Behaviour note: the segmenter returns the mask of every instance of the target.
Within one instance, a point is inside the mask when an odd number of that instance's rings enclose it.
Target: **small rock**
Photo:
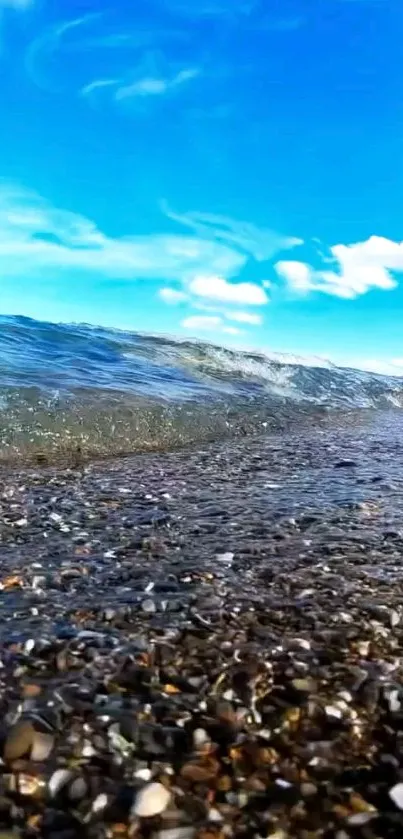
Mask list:
[[[157,609],[155,601],[149,598],[141,602],[141,607],[143,611],[149,614],[154,614],[157,610]]]
[[[196,728],[193,733],[193,741],[195,749],[201,749],[207,745],[211,742],[210,738],[208,734],[205,730],[201,728]]]
[[[220,554],[216,555],[216,560],[219,562],[229,565],[231,565],[234,557],[234,554],[231,552],[227,552]]]
[[[163,784],[156,782],[146,784],[137,794],[133,806],[133,814],[143,818],[148,818],[160,814],[167,808],[171,798],[169,790]]]
[[[5,742],[4,753],[5,760],[10,762],[18,759],[26,755],[30,752],[35,736],[35,731],[32,724],[28,721],[18,723],[12,727]]]
[[[105,809],[108,803],[108,796],[104,793],[100,793],[95,799],[92,805],[91,809],[93,813],[97,813]]]
[[[359,827],[364,825],[376,816],[378,814],[375,812],[360,812],[352,815],[347,818],[348,825]]]
[[[143,780],[147,782],[151,780],[152,774],[150,769],[146,767],[144,768],[138,769],[135,773],[135,777],[139,779]]]
[[[305,678],[297,678],[292,680],[292,687],[299,692],[313,693],[317,691],[317,686],[316,682],[312,679],[308,678],[304,679]]]
[[[196,828],[191,826],[179,826],[171,828],[163,829],[153,834],[154,839],[193,839],[196,833]]]
[[[69,788],[69,798],[74,801],[78,801],[84,798],[87,793],[88,787],[86,780],[81,775],[72,782]]]
[[[47,759],[53,750],[55,739],[51,734],[44,733],[35,731],[32,745],[31,758],[33,761],[42,762]]]
[[[355,461],[346,459],[345,460],[341,460],[337,462],[334,464],[334,468],[342,468],[357,467],[358,464]]]
[[[397,807],[401,810],[403,810],[403,782],[398,783],[389,790],[389,796]]]
[[[71,770],[65,769],[57,769],[52,775],[49,780],[48,787],[49,793],[51,797],[55,797],[65,785],[69,783],[72,778],[72,774]]]

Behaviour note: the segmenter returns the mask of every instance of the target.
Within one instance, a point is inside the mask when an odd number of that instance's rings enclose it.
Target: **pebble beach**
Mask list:
[[[402,422],[398,413],[379,414],[349,426],[308,427],[271,435],[69,467],[3,467],[0,476],[0,837],[186,839],[264,838],[279,839],[331,839],[401,837],[403,830],[403,732]]]

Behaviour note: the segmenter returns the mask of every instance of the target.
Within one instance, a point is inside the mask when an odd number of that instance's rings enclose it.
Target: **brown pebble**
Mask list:
[[[12,727],[7,737],[4,748],[4,757],[6,761],[11,762],[28,754],[31,749],[35,735],[35,731],[31,723],[27,721],[18,723]]]
[[[217,776],[219,769],[219,762],[213,759],[211,759],[202,764],[194,762],[190,762],[184,765],[181,770],[181,776],[185,779],[197,783],[202,783],[211,781]]]
[[[222,775],[222,776],[218,778],[216,787],[218,791],[223,792],[228,792],[232,787],[232,783],[231,778],[227,775]]]
[[[22,694],[24,698],[34,698],[40,695],[42,691],[41,686],[35,683],[27,683],[22,685]]]

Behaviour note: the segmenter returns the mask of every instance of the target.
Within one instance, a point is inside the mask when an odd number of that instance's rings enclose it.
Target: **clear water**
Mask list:
[[[187,443],[258,432],[311,416],[330,415],[335,411],[389,408],[400,409],[403,405],[403,383],[402,379],[338,368],[332,365],[308,366],[283,356],[279,359],[192,342],[81,325],[56,325],[23,318],[2,316],[0,320],[0,458],[7,460],[68,455],[80,449],[84,456],[101,456],[177,446]]]

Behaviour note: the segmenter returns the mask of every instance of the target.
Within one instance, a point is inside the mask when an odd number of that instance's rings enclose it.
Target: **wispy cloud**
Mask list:
[[[257,261],[264,261],[269,259],[279,250],[292,248],[303,243],[301,239],[283,236],[269,229],[261,229],[248,222],[236,221],[228,217],[215,214],[195,212],[190,212],[182,214],[174,212],[166,202],[162,202],[162,209],[169,218],[190,229],[198,236],[202,238],[209,238],[213,235],[216,240],[224,242],[238,249],[251,255]]]
[[[188,68],[180,71],[171,78],[166,78],[144,77],[130,84],[123,84],[116,89],[115,97],[116,101],[136,97],[160,96],[166,94],[198,76],[200,71],[195,68]]]
[[[98,79],[100,80],[95,80],[87,84],[81,89],[80,93],[84,96],[91,96],[94,92],[110,87],[115,87],[119,85],[119,79]]]
[[[73,90],[71,78],[77,84],[77,68],[81,66],[76,57],[80,55],[87,57],[82,66],[87,77],[75,88],[76,92],[92,101],[93,96],[108,96],[108,100],[117,103],[127,100],[151,98],[157,99],[163,95],[173,94],[200,74],[200,68],[171,64],[165,57],[163,47],[166,42],[173,44],[183,38],[183,33],[166,27],[161,31],[155,28],[127,31],[109,31],[106,12],[96,12],[58,23],[48,28],[31,43],[27,51],[25,63],[28,74],[37,85],[46,90]],[[69,72],[74,60],[74,73]],[[108,67],[113,68],[113,73],[108,74]]]
[[[110,237],[87,218],[67,211],[54,208],[34,193],[4,186],[0,191],[0,256],[3,276],[10,276],[25,272],[65,269],[96,273],[102,276],[131,279],[140,278],[159,278],[190,281],[193,276],[209,266],[230,276],[238,273],[245,261],[244,257],[233,249],[213,240],[207,241],[193,236],[157,234],[145,236]]]
[[[103,15],[99,11],[66,21],[60,22],[47,28],[29,44],[25,57],[25,68],[32,81],[40,88],[46,90],[60,89],[63,85],[60,79],[55,80],[54,75],[50,70],[55,56],[62,51],[65,39],[76,29],[79,33],[79,37],[82,36],[82,30],[86,31],[86,27],[91,25]]]
[[[247,291],[257,296],[259,287],[252,293],[252,284],[234,282],[232,291],[231,278],[236,279],[250,256],[216,237],[214,229],[210,229],[210,238],[188,234],[159,232],[153,234],[112,237],[87,218],[78,214],[54,207],[35,193],[0,182],[0,257],[4,281],[15,276],[42,276],[47,272],[57,280],[58,272],[96,273],[96,276],[132,280],[145,278],[183,283],[183,294],[191,293],[199,297],[206,297],[211,293],[213,299],[234,302],[243,302]],[[211,283],[211,277],[218,277],[218,282]]]
[[[319,292],[347,299],[353,299],[373,289],[392,290],[397,287],[397,281],[393,274],[403,272],[403,242],[397,242],[378,236],[372,236],[366,241],[349,245],[339,244],[330,248],[332,259],[336,264],[336,268],[321,267],[315,268],[304,262],[289,260],[276,262],[275,268],[279,276],[295,291],[300,293]]]
[[[134,99],[157,98],[168,94],[172,92],[177,88],[196,77],[200,73],[196,68],[192,69],[190,69],[180,71],[170,78],[146,76],[129,82],[123,78],[114,78],[112,79],[104,78],[92,81],[81,88],[80,93],[82,96],[90,98],[97,94],[110,92],[110,98],[118,103],[124,100]]]

